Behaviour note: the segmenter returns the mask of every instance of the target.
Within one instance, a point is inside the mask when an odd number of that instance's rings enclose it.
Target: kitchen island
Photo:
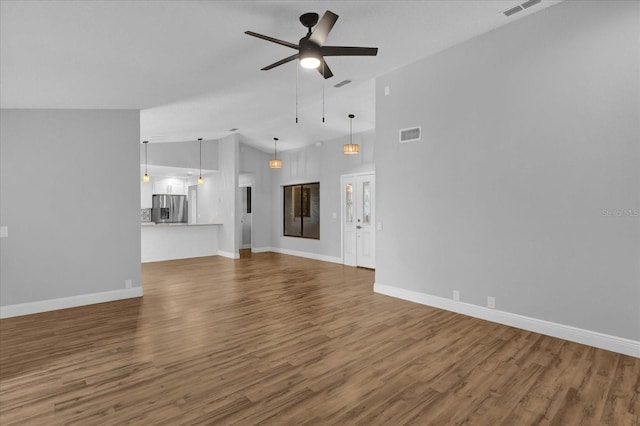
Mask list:
[[[141,222],[141,259],[142,263],[197,257],[218,255],[218,230],[222,223],[197,223],[193,224],[177,223],[158,224],[151,222]]]

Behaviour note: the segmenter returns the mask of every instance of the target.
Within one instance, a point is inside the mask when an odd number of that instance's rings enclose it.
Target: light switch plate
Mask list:
[[[382,231],[383,229],[383,223],[381,222],[377,222],[377,227],[375,228],[379,231]]]
[[[7,238],[8,236],[8,227],[6,226],[0,226],[0,238]]]

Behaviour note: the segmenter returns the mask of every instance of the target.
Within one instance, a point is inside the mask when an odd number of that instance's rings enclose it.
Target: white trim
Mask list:
[[[391,286],[375,283],[373,291],[377,293],[474,317],[538,333],[611,351],[635,357],[640,358],[640,341],[628,339],[566,325],[506,312],[426,294]]]
[[[252,253],[258,253],[269,252],[273,251],[271,247],[261,247],[255,248],[257,247],[252,247],[251,250]]]
[[[232,259],[239,259],[240,257],[239,253],[235,253],[219,250],[218,249],[217,254],[220,256]]]
[[[247,249],[251,248],[252,244],[251,243],[241,244],[241,249]]]
[[[45,300],[25,303],[5,306],[0,306],[0,318],[7,318],[38,313],[76,307],[114,301],[139,297],[143,296],[143,287],[134,287],[130,289],[125,289],[96,293]]]
[[[330,256],[313,253],[305,252],[274,247],[270,247],[270,251],[278,253],[300,257],[312,259],[322,261],[334,263],[342,264],[342,259],[339,257]]]

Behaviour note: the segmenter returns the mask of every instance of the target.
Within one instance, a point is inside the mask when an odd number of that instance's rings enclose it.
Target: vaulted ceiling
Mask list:
[[[279,149],[290,149],[349,134],[349,112],[356,115],[353,124],[354,133],[375,128],[375,77],[556,4],[562,0],[544,1],[506,18],[503,12],[523,2],[507,0],[489,1],[51,1],[3,1],[0,7],[0,104],[2,108],[20,108],[141,109],[141,138],[156,142],[222,138],[236,128],[243,141],[265,151],[271,150],[273,136],[281,138]],[[324,81],[317,71],[299,69],[297,91],[299,123],[295,124],[296,104],[296,61],[266,71],[259,70],[265,66],[294,53],[289,48],[245,35],[243,31],[250,30],[295,43],[307,32],[297,18],[308,11],[323,14],[326,9],[340,16],[326,44],[379,47],[377,57],[332,57],[327,59],[335,76]],[[344,79],[353,81],[339,89],[333,86]]]

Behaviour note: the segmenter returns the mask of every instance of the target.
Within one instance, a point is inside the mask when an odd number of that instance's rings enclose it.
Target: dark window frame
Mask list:
[[[318,236],[304,236],[304,218],[307,218],[311,216],[311,188],[305,188],[305,186],[317,185],[318,189],[318,203],[320,202],[319,198],[320,194],[320,182],[309,182],[305,183],[282,186],[283,202],[283,236],[289,237],[311,239],[316,240],[320,240],[320,234],[318,231]],[[286,213],[288,208],[292,206],[287,206],[286,195],[287,188],[292,188],[292,194],[295,194],[295,188],[299,189],[300,198],[299,199],[300,204],[297,206],[294,204],[293,208],[294,214],[294,218],[300,218],[300,235],[286,234]],[[296,198],[293,195],[293,201],[295,204]],[[320,218],[318,216],[318,227]],[[305,198],[305,194],[308,196]]]

